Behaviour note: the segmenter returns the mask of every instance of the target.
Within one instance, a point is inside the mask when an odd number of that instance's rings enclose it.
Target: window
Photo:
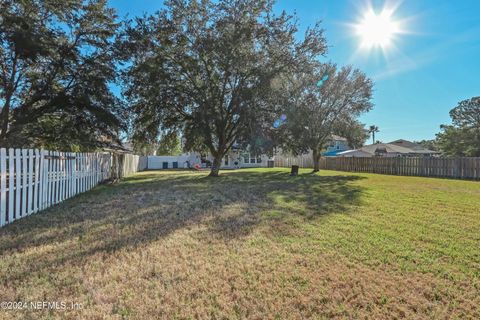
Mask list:
[[[245,164],[249,164],[262,163],[262,160],[260,156],[256,156],[252,154],[249,153],[245,153],[242,155],[243,161]]]

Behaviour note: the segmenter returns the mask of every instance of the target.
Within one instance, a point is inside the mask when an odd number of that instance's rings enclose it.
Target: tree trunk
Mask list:
[[[16,88],[16,82],[15,78],[17,71],[17,63],[18,59],[17,52],[15,52],[14,59],[12,65],[12,71],[10,76],[10,80],[8,81],[6,85],[3,89],[5,89],[4,101],[5,101],[4,105],[0,113],[0,140],[3,143],[7,136],[7,132],[9,125],[10,110],[12,101],[12,98]],[[18,77],[17,80],[18,82]]]
[[[3,107],[0,113],[0,141],[2,141],[7,138],[6,137],[8,128],[9,121],[10,105],[10,97],[11,96],[7,97],[6,102]]]
[[[214,155],[214,158],[211,170],[209,176],[213,177],[217,177],[219,176],[219,172],[223,157],[217,154],[218,155]]]
[[[317,150],[313,150],[313,165],[314,167],[313,172],[318,172],[320,169],[320,161],[321,155],[319,151]]]

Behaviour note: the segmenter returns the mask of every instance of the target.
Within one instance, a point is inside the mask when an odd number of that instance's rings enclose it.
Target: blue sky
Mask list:
[[[461,100],[480,95],[480,1],[474,0],[443,1],[439,0],[372,1],[350,0],[323,1],[313,0],[279,0],[274,9],[278,11],[284,10],[290,13],[296,12],[299,19],[301,33],[318,20],[322,21],[329,47],[326,60],[330,60],[340,65],[351,64],[363,71],[374,80],[374,109],[360,119],[367,125],[376,124],[381,131],[375,137],[384,142],[401,138],[409,140],[432,139],[439,130],[439,125],[450,122],[448,112]],[[368,7],[372,7],[377,14],[385,7],[396,7],[391,19],[400,21],[405,33],[399,34],[392,40],[392,45],[383,50],[379,48],[359,50],[360,40],[350,25],[359,21]],[[132,17],[146,12],[151,14],[162,7],[162,0],[109,0],[110,5],[117,9],[119,15]]]

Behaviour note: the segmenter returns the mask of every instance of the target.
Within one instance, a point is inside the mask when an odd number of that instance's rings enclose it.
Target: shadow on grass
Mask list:
[[[117,185],[103,185],[38,214],[21,220],[0,230],[0,256],[44,246],[52,249],[50,254],[33,250],[22,258],[27,260],[11,272],[1,272],[0,279],[5,280],[22,277],[27,273],[63,263],[79,263],[84,259],[96,253],[106,253],[159,240],[178,230],[201,229],[200,239],[219,238],[227,241],[248,235],[260,223],[271,218],[273,223],[293,216],[307,221],[314,220],[331,213],[346,213],[351,206],[359,203],[363,190],[353,182],[363,177],[352,175],[323,176],[307,174],[290,177],[287,171],[272,170],[258,171],[239,171],[224,172],[220,178],[207,177],[205,173],[185,171],[171,172],[158,172],[148,171],[127,178]]]

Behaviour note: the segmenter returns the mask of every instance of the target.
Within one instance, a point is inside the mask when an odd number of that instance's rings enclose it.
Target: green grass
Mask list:
[[[205,318],[229,319],[258,318],[296,319],[301,318],[439,318],[480,319],[480,186],[479,182],[324,171],[314,175],[305,170],[297,177],[289,177],[287,169],[248,169],[222,172],[221,178],[208,178],[205,172],[173,171],[153,171],[138,173],[115,185],[100,186],[50,209],[0,229],[0,301],[61,301],[82,303],[81,310],[0,310],[0,318],[104,318],[108,319]]]

